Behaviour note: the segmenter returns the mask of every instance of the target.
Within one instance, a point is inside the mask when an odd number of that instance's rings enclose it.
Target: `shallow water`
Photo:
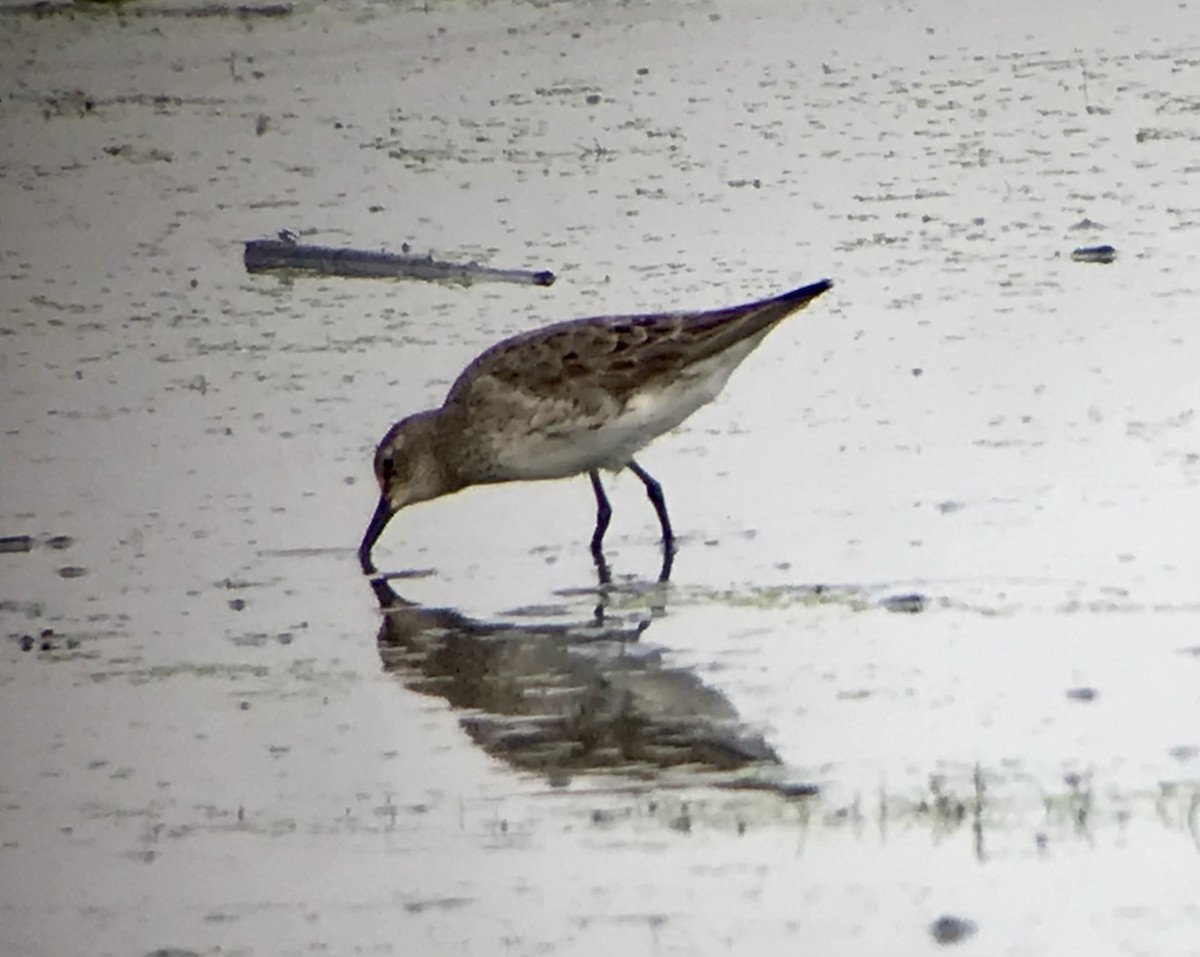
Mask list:
[[[0,537],[31,535],[31,549],[0,553],[0,952],[7,954],[536,954],[788,952],[919,953],[937,949],[936,918],[963,919],[962,952],[1194,954],[1200,934],[1200,721],[1196,524],[1200,515],[1195,326],[1200,26],[1186,6],[1012,3],[965,19],[956,6],[678,3],[321,4],[279,18],[169,17],[153,4],[124,12],[0,16],[0,430]],[[383,570],[432,570],[396,581],[384,616],[352,554],[374,502],[369,453],[392,419],[436,403],[463,364],[497,337],[575,315],[731,304],[827,276],[836,289],[768,337],[717,401],[641,457],[665,488],[681,546],[670,587],[656,588],[658,523],[636,479],[611,481],[613,591],[599,594],[587,549],[593,505],[585,480],[473,490],[402,513],[375,550]],[[551,288],[246,276],[240,244],[287,228],[316,243],[420,252],[558,274]],[[1112,265],[1072,262],[1073,248],[1113,244]]]

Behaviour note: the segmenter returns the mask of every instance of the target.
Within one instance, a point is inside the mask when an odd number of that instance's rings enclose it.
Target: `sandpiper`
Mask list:
[[[643,482],[661,525],[663,553],[660,581],[670,577],[675,543],[661,487],[632,457],[650,441],[677,426],[719,394],[733,371],[778,322],[831,288],[832,282],[824,280],[766,299],[719,310],[589,318],[554,324],[498,342],[471,362],[452,385],[441,407],[412,415],[393,425],[376,448],[373,467],[382,494],[357,552],[364,575],[375,575],[371,549],[394,514],[402,508],[480,484],[562,478],[587,473],[597,502],[596,523],[590,546],[602,583],[610,578],[601,545],[612,513],[598,471],[628,468]]]

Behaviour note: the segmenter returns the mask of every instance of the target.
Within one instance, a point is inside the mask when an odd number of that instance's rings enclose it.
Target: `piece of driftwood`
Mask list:
[[[292,15],[294,8],[290,2],[255,4],[225,3],[221,2],[201,3],[188,6],[159,6],[128,3],[124,0],[91,0],[85,3],[74,0],[35,0],[37,1],[0,6],[0,15],[12,16],[23,15],[42,17],[94,12],[99,13],[111,11],[122,17],[156,18],[185,18],[189,19],[222,17],[255,18],[274,18]]]
[[[438,261],[429,256],[400,255],[382,252],[297,244],[284,240],[253,240],[245,242],[244,263],[248,273],[258,273],[285,270],[351,278],[407,278],[428,281],[450,281],[468,285],[477,282],[505,282],[543,286],[550,286],[556,278],[552,272],[489,268],[470,262],[464,264]]]

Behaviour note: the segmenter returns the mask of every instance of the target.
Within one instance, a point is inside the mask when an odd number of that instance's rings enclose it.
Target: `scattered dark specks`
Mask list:
[[[188,949],[173,947],[155,949],[148,953],[145,957],[200,957],[200,953]]]
[[[447,897],[441,898],[413,901],[405,904],[405,909],[411,913],[419,913],[436,910],[443,911],[455,910],[473,903],[472,899],[466,898]]]
[[[1136,142],[1140,144],[1149,141],[1171,139],[1178,138],[1181,134],[1175,131],[1151,128],[1140,128],[1135,135]]]
[[[593,93],[587,95],[585,98],[585,102],[589,105],[597,105],[601,103],[601,95]]]
[[[58,569],[57,574],[62,578],[67,579],[78,578],[87,574],[87,570],[79,566],[65,566]]]
[[[1098,695],[1098,691],[1092,687],[1079,687],[1066,690],[1067,699],[1087,702],[1093,701]]]
[[[32,635],[24,634],[19,638],[19,645],[22,651],[28,652],[28,651],[32,650],[35,644],[35,640]]]
[[[641,67],[636,70],[636,74],[639,76],[644,76],[649,74],[649,68],[645,67]]]
[[[255,124],[255,132],[257,136],[262,137],[270,128],[270,117],[266,114],[261,113],[256,117]]]
[[[228,601],[228,607],[235,611],[242,611],[246,606],[246,601],[242,598],[235,598]]]
[[[1200,753],[1200,748],[1193,745],[1181,745],[1172,747],[1168,749],[1168,754],[1174,759],[1181,762],[1194,760]]]
[[[49,538],[46,542],[47,547],[57,550],[62,550],[68,548],[74,543],[74,539],[70,536],[66,535],[57,535]]]
[[[943,945],[956,944],[976,933],[978,928],[974,921],[952,915],[943,915],[932,922],[929,929],[932,936],[937,943]]]
[[[896,613],[916,614],[924,611],[927,603],[927,598],[919,593],[911,593],[899,595],[888,596],[881,600],[881,604],[885,610]]]
[[[923,369],[919,367],[916,367],[911,370],[911,374],[915,377],[919,377],[923,375]]]
[[[949,500],[938,503],[937,508],[940,513],[945,514],[952,514],[960,510],[964,507],[962,503]]]
[[[1116,257],[1116,251],[1114,247],[1108,244],[1088,247],[1077,247],[1071,254],[1071,259],[1077,262],[1107,264],[1112,263]]]

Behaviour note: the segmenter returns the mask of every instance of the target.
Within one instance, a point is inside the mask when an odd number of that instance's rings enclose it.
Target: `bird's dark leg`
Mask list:
[[[659,577],[659,582],[666,582],[669,578],[673,563],[674,551],[674,538],[661,485],[634,461],[630,459],[628,466],[645,485],[648,496],[654,507],[661,525],[663,550],[663,562]]]
[[[597,505],[596,524],[590,546],[591,552],[596,566],[601,585],[609,584],[611,580],[610,570],[604,557],[602,549],[603,538],[610,522],[612,509],[596,470],[589,470],[589,476],[595,496]]]

